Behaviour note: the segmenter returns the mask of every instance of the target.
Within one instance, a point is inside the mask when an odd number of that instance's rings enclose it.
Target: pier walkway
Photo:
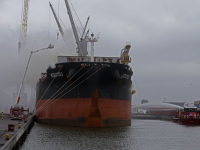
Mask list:
[[[19,120],[11,120],[8,114],[6,116],[5,114],[3,120],[0,120],[0,150],[13,149],[16,147],[20,146],[23,142],[24,137],[23,139],[24,133],[28,134],[27,133],[29,128],[31,128],[31,126],[33,123],[33,119],[31,116],[26,122]],[[8,131],[8,124],[13,124],[14,126],[14,131]],[[6,140],[5,134],[9,134],[9,140]],[[18,128],[19,123],[21,126],[21,128]]]

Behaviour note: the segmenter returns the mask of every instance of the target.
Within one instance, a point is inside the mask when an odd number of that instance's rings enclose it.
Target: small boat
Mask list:
[[[183,107],[185,108],[181,111],[180,109],[179,114],[179,115],[173,118],[172,121],[176,123],[187,125],[198,125],[200,122],[199,111],[197,111],[197,106],[196,108],[193,104],[189,103],[185,103]]]

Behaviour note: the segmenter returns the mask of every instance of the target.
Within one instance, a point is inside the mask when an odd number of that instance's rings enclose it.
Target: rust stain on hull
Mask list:
[[[98,92],[97,88],[94,92],[92,100],[89,114],[88,119],[88,127],[101,127],[102,125],[102,121],[100,112],[98,104]]]

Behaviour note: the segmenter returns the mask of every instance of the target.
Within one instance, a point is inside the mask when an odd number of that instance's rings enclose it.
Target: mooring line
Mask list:
[[[54,78],[49,85],[41,97],[38,103],[36,104],[34,110],[40,102],[40,101],[46,93],[49,88],[54,81],[55,80],[55,76]],[[57,73],[59,73],[59,72],[62,68],[61,66],[59,70]]]
[[[100,68],[97,70],[92,74],[78,84],[71,89],[66,93],[61,96],[50,103],[43,108],[36,112],[37,113],[41,112],[43,110],[54,103],[62,97],[67,94],[79,85],[85,81],[89,78],[100,70],[102,69]],[[102,66],[102,68],[103,68],[103,67]]]
[[[42,106],[41,105],[39,109],[42,107],[43,107],[43,105],[45,105],[49,99],[50,99],[60,90],[71,80],[76,74],[82,70],[85,66],[82,66],[72,77],[71,79],[70,77],[70,80],[69,80],[58,89],[44,104],[42,104]],[[40,99],[38,103],[42,100]]]
[[[46,107],[44,106],[46,104],[48,105],[48,103],[50,103],[51,101],[49,101],[50,99],[55,99],[58,96],[63,93],[66,89],[68,89],[69,87],[72,86],[73,84],[76,83],[80,78],[83,77],[86,73],[88,73],[90,70],[96,66],[96,64],[85,72],[84,74],[80,76],[78,79],[76,79],[74,82],[64,89],[64,90],[61,91],[58,95],[56,95],[55,97],[53,97],[56,94],[62,89],[63,86],[66,85],[66,82],[56,93],[54,93],[54,95],[51,96],[37,111],[38,111],[44,107]],[[66,81],[69,82],[69,81]],[[72,79],[72,78],[71,78]],[[52,97],[53,97],[53,98]]]

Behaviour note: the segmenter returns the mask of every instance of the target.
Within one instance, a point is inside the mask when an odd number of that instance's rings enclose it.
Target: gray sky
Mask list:
[[[166,97],[166,101],[192,101],[200,99],[200,53],[199,49],[200,45],[200,0],[194,0],[124,0],[71,0],[82,23],[84,25],[88,16],[91,16],[89,24],[90,31],[96,34],[100,33],[100,39],[98,43],[95,43],[95,56],[105,56],[118,57],[121,50],[127,42],[131,42],[132,47],[130,54],[132,61],[131,66],[134,71],[134,76],[137,84],[136,93],[133,97],[134,103],[138,103],[142,99],[146,99],[156,102],[162,102]],[[76,52],[72,50],[74,46],[64,43],[60,35],[58,41],[56,36],[58,29],[55,21],[49,6],[49,0],[30,0],[27,42],[20,59],[18,59],[17,46],[19,39],[20,26],[22,6],[22,0],[0,0],[0,47],[1,52],[0,59],[0,66],[1,70],[0,77],[0,88],[8,94],[13,92],[13,84],[20,84],[28,58],[29,52],[35,50],[45,47],[50,43],[55,44],[55,49],[34,54],[25,81],[34,87],[41,72],[45,72],[48,65],[56,63],[56,55],[63,55],[72,54]],[[73,41],[70,31],[71,29],[65,5],[64,0],[51,0],[51,2],[68,29],[68,41]]]

